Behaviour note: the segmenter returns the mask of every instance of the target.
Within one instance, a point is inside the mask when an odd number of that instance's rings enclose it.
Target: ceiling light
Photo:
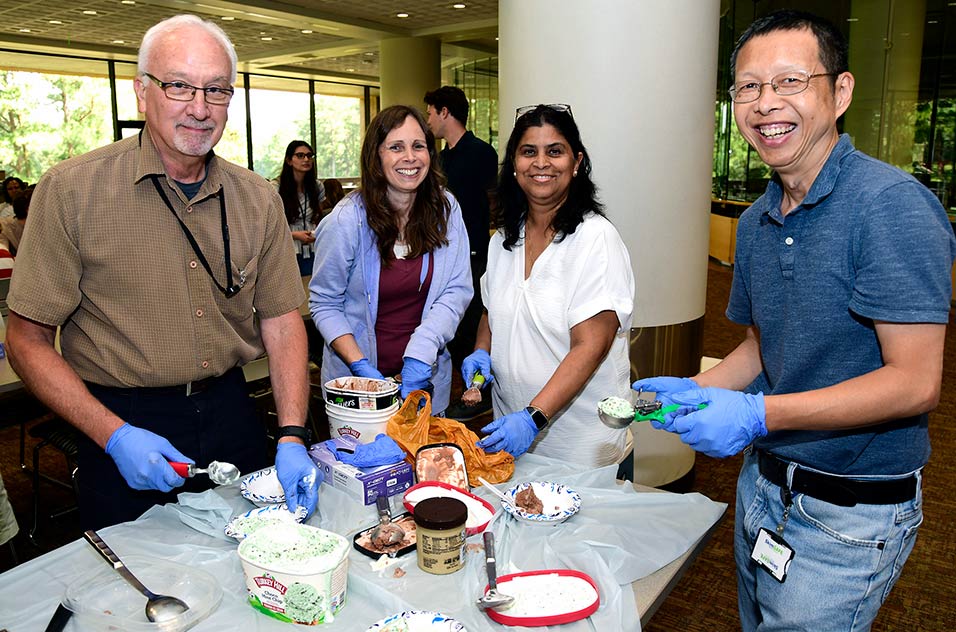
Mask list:
[[[93,10],[84,10],[81,12],[85,15],[97,15],[97,11]]]
[[[858,22],[859,20],[859,18],[847,18],[846,22]]]
[[[374,56],[375,54],[374,52],[370,51],[364,53],[365,56]]]
[[[409,16],[409,14],[404,12],[399,12],[401,13],[397,13],[396,16],[398,18],[408,18]]]
[[[263,41],[272,41],[273,39],[273,38],[269,36],[266,36],[259,38]]]
[[[353,68],[346,68],[346,72],[355,72],[355,69]]]
[[[19,32],[26,33],[30,33],[31,31],[31,29],[27,28],[23,28],[19,29]]]
[[[137,1],[133,0],[121,0],[121,4],[128,5],[135,5]]]
[[[467,5],[463,3],[457,3],[452,5],[452,8],[457,9],[464,9],[468,6]]]
[[[231,21],[235,20],[235,17],[231,16],[223,16],[222,15],[221,20],[227,21]]]
[[[58,25],[62,25],[63,23],[62,21],[58,20],[49,20],[48,22],[49,24]]]
[[[112,40],[112,43],[115,44],[124,44],[126,43],[125,40],[119,39],[115,39],[117,40]]]
[[[302,35],[303,34],[312,34],[313,32],[312,30],[308,29],[305,29],[301,30]]]

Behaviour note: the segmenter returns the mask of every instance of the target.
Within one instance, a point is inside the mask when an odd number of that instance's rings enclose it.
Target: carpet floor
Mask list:
[[[956,573],[952,572],[956,555],[956,500],[947,490],[956,488],[956,464],[947,456],[956,454],[956,428],[949,423],[956,417],[956,328],[950,326],[947,333],[942,400],[931,418],[930,431],[934,453],[924,473],[924,519],[914,551],[872,629],[876,632],[904,631],[911,632],[953,630],[956,617]],[[740,457],[720,460],[697,455],[692,490],[728,504],[728,509],[708,544],[645,629],[649,632],[707,632],[739,629],[733,554],[734,493]],[[53,485],[42,483],[41,517],[35,545],[25,537],[33,522],[30,477],[19,468],[19,425],[0,427],[0,472],[6,485],[22,531],[13,541],[17,561],[26,561],[80,537],[76,512],[53,519],[48,514],[73,502],[72,494]],[[708,269],[707,301],[703,347],[704,356],[725,357],[743,337],[743,328],[728,322],[724,315],[733,269],[711,262]],[[63,457],[46,448],[41,453],[41,470],[63,478],[68,476]],[[0,572],[14,566],[13,553],[9,547],[0,549]],[[0,400],[0,411],[19,403],[9,397]],[[27,436],[27,460],[31,459],[34,442]]]

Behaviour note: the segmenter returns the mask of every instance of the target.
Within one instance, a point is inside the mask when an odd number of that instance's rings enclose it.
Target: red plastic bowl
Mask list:
[[[483,532],[495,513],[495,509],[493,505],[486,500],[458,487],[439,481],[424,481],[410,488],[404,493],[403,500],[403,505],[410,513],[414,514],[414,504],[408,501],[408,496],[417,490],[431,487],[453,492],[455,493],[448,493],[434,492],[430,497],[454,497],[457,495],[462,495],[467,497],[471,500],[477,501],[488,510],[489,514],[488,520],[479,525],[472,527],[466,527],[466,535],[469,536],[475,535]]]
[[[508,595],[508,583],[516,577],[542,575],[555,575],[575,577],[584,580],[595,590],[596,597],[593,603],[586,607],[576,611],[566,612],[560,612],[553,615],[533,616],[508,616],[507,611],[501,612],[491,609],[484,610],[492,620],[503,625],[532,627],[558,625],[584,619],[597,611],[600,605],[600,593],[596,584],[588,575],[579,571],[566,569],[558,570],[537,570],[505,575],[498,578],[497,582],[500,592]],[[485,585],[485,594],[490,589]]]

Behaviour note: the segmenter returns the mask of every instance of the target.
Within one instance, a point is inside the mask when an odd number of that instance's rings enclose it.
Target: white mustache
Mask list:
[[[192,118],[188,118],[183,122],[176,123],[178,127],[187,126],[193,128],[197,128],[203,130],[210,130],[215,128],[215,124],[209,121],[200,121],[196,119]]]

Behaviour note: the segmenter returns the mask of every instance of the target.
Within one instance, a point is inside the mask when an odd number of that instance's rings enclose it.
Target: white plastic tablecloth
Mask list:
[[[566,483],[582,496],[581,512],[559,526],[532,526],[508,516],[489,492],[480,487],[471,490],[499,509],[489,527],[495,531],[499,575],[528,570],[571,568],[593,577],[600,590],[601,607],[587,620],[559,626],[562,632],[593,630],[640,631],[640,623],[631,583],[650,574],[686,553],[720,517],[727,506],[697,494],[642,493],[614,481],[616,466],[584,471],[573,465],[527,453],[517,461],[514,478],[499,488],[535,479]],[[221,534],[221,518],[209,512],[207,534],[182,522],[184,512],[204,518],[195,508],[205,503],[222,505],[220,498],[230,505],[237,516],[253,506],[239,495],[238,483],[188,498],[189,510],[179,504],[153,507],[137,520],[104,529],[99,532],[120,556],[133,554],[157,557],[208,571],[221,581],[224,600],[211,616],[192,628],[198,632],[222,630],[291,630],[297,629],[259,613],[246,604],[246,590],[236,542]],[[506,630],[473,604],[487,583],[480,534],[470,538],[464,569],[449,575],[432,575],[419,570],[414,552],[400,558],[398,566],[407,574],[396,579],[393,566],[374,572],[368,558],[353,549],[350,553],[347,600],[334,622],[320,627],[331,632],[360,632],[387,615],[407,610],[433,610],[457,618],[471,632]],[[0,575],[0,626],[12,632],[43,631],[67,585],[104,561],[81,539]],[[307,523],[348,536],[377,522],[375,507],[361,505],[340,491],[324,485],[320,488],[319,511]],[[80,630],[74,620],[65,630]]]

